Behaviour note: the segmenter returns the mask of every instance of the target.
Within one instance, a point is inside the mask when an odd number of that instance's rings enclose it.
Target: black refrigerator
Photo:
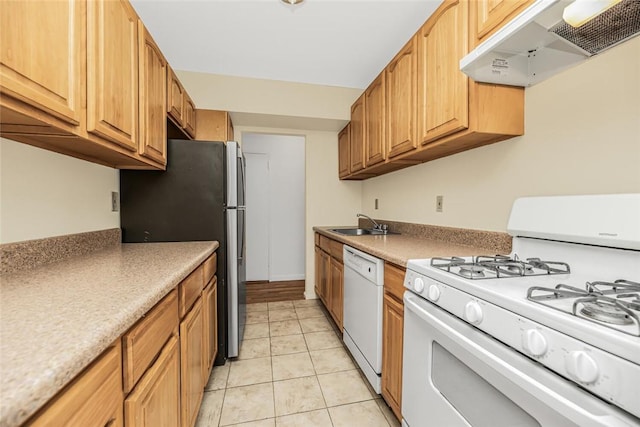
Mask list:
[[[216,364],[224,363],[225,358],[238,356],[240,344],[242,340],[246,315],[245,210],[245,161],[239,145],[235,142],[194,141],[190,140],[167,140],[167,171],[151,171],[121,170],[120,175],[121,207],[121,229],[124,243],[152,242],[201,241],[217,240],[220,246],[217,252],[218,302],[218,353]]]

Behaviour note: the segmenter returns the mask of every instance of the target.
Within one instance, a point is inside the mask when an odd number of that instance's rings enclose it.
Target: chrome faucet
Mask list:
[[[367,219],[371,221],[374,225],[374,229],[387,232],[386,231],[388,230],[388,226],[385,224],[378,224],[375,220],[365,214],[359,213],[357,215],[358,218],[362,217]]]

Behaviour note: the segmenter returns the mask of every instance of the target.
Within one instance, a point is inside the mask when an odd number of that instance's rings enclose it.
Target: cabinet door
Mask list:
[[[123,401],[121,365],[122,357],[119,341],[115,346],[106,351],[70,384],[22,427],[46,427],[54,426],[77,427],[96,426],[123,427]]]
[[[315,246],[314,250],[315,250],[315,280],[314,290],[318,298],[322,299],[321,292],[322,289],[321,284],[322,259],[321,255],[321,251],[319,247]],[[317,238],[317,233],[316,236]]]
[[[416,137],[416,114],[417,104],[416,100],[417,86],[417,40],[415,36],[396,56],[386,68],[386,82],[387,86],[386,103],[387,132],[386,137],[388,148],[388,154],[390,158],[417,148]]]
[[[184,96],[184,106],[183,110],[184,116],[184,128],[187,133],[193,138],[195,138],[196,132],[196,112],[195,105],[189,96],[185,91]]]
[[[342,262],[334,258],[331,258],[331,299],[330,312],[341,332],[343,328],[342,320],[343,322],[343,276],[344,266]]]
[[[203,315],[204,353],[203,380],[205,384],[208,380],[214,360],[217,354],[217,312],[216,308],[217,300],[217,279],[215,276],[203,292]]]
[[[533,0],[476,0],[474,5],[477,9],[476,14],[476,37],[479,43],[481,42],[535,1]]]
[[[384,70],[371,84],[365,92],[365,133],[364,137],[365,153],[365,168],[382,162],[386,159],[385,128],[386,121],[385,118],[385,75]]]
[[[339,178],[344,178],[349,175],[349,164],[350,160],[349,156],[350,152],[350,124],[346,124],[348,125],[339,133],[338,138],[339,165]]]
[[[168,83],[167,94],[168,98],[167,103],[167,112],[176,122],[179,126],[184,127],[184,90],[180,82],[171,67],[168,67],[167,85]]]
[[[93,133],[133,151],[138,151],[138,17],[129,2],[125,0],[116,0],[112,1],[87,1],[87,74],[87,131]]]
[[[180,371],[178,341],[175,335],[169,339],[158,358],[145,374],[139,383],[126,399],[124,409],[126,427],[180,427]]]
[[[180,326],[181,383],[181,427],[193,427],[197,417],[200,404],[203,395],[204,383],[202,374],[204,361],[203,354],[203,331],[202,302],[199,298]]]
[[[365,115],[364,94],[351,106],[350,142],[350,174],[364,169],[365,163],[364,157],[365,153],[364,148],[364,133]]]
[[[403,336],[403,304],[399,302],[389,294],[385,292],[383,304],[383,331],[382,354],[382,366],[381,383],[382,395],[398,419],[402,419],[400,410],[401,406],[402,380]]]
[[[330,307],[330,300],[331,296],[330,293],[331,289],[330,286],[331,274],[330,255],[322,250],[321,253],[321,275],[320,279],[321,287],[321,299],[327,309]]]
[[[0,81],[1,93],[15,98],[52,115],[72,125],[80,125],[81,95],[85,89],[86,79],[82,69],[86,56],[86,47],[83,42],[86,29],[84,3],[71,0],[61,1],[22,1],[2,2],[0,9]]]
[[[162,53],[141,21],[138,26],[140,35],[139,82],[139,95],[140,111],[139,115],[140,135],[140,154],[166,166],[166,90],[167,62]]]
[[[418,82],[419,88],[418,111],[419,123],[418,121],[419,139],[423,144],[469,127],[468,112],[469,101],[468,92],[468,77],[459,70],[459,60],[468,52],[467,3],[456,0],[446,0],[429,19],[419,32],[418,49]]]

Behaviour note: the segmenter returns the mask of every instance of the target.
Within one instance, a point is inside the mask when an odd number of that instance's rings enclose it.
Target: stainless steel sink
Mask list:
[[[339,228],[329,230],[339,234],[352,236],[371,235],[380,235],[395,234],[399,234],[393,232],[374,229],[352,228]]]

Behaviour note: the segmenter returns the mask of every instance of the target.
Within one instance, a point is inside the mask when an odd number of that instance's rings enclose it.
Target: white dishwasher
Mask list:
[[[343,249],[344,271],[344,316],[343,321],[344,333],[343,340],[373,388],[379,394],[381,390],[380,378],[382,361],[382,311],[383,297],[384,265],[383,261],[344,244]]]

